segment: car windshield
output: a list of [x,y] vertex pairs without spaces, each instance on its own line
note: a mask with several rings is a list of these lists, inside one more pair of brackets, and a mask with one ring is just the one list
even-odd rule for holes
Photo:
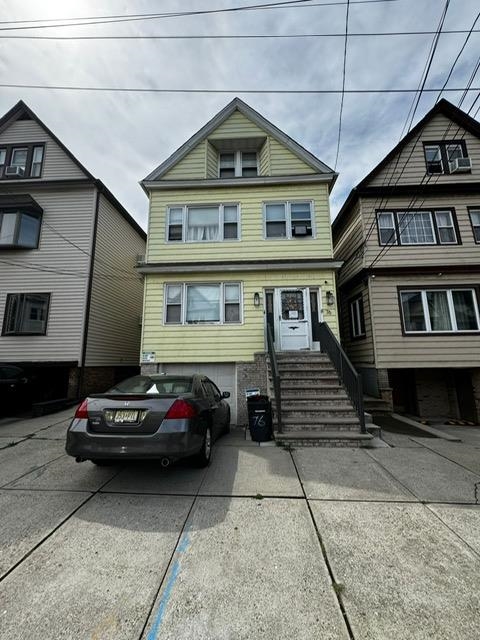
[[181,394],[191,392],[192,388],[192,378],[187,377],[169,376],[156,377],[138,375],[125,380],[113,387],[106,393],[135,394],[133,393],[146,394]]

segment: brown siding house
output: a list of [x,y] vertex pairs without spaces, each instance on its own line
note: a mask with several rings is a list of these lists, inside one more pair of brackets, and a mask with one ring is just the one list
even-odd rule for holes
[[333,224],[334,256],[344,262],[338,279],[341,314],[341,334],[345,350],[363,378],[364,389],[368,395],[383,399],[391,409],[427,418],[446,417],[478,422],[480,416],[480,123],[445,100],[441,100],[351,192]]

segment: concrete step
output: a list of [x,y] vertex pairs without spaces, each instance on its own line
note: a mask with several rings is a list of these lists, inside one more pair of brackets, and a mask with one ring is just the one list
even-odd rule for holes
[[282,393],[281,397],[282,401],[288,402],[293,401],[304,404],[311,402],[318,402],[326,405],[337,404],[344,402],[350,403],[348,396],[342,388],[339,388],[336,392],[326,393],[320,393],[319,390],[314,390],[310,389],[306,390],[301,393],[293,393],[289,390]]
[[344,393],[346,392],[338,380],[331,379],[325,380],[316,378],[314,379],[306,379],[298,377],[294,378],[285,378],[280,380],[280,385],[282,390],[293,390],[297,393],[299,389],[307,392],[316,391],[320,391],[324,393],[336,393],[336,391]]
[[289,370],[309,370],[313,369],[330,370],[336,370],[333,366],[330,361],[300,362],[295,362],[285,361],[283,362],[278,362],[278,367],[280,371]]
[[282,403],[281,411],[283,419],[292,418],[303,421],[306,419],[313,419],[320,422],[332,418],[357,418],[357,415],[351,406],[339,407],[322,407],[310,406],[306,407],[286,406]]
[[373,436],[367,433],[347,433],[334,430],[317,433],[308,432],[308,431],[299,430],[280,434],[275,431],[275,439],[277,443],[286,445],[299,447],[303,446],[342,447],[355,447],[362,446],[372,440]]
[[304,370],[300,371],[289,370],[281,372],[280,377],[281,381],[285,380],[296,380],[313,381],[318,380],[327,382],[338,381],[338,377],[336,373],[328,372],[323,372],[319,370],[309,371]]
[[[304,417],[300,419],[295,417],[285,416],[282,415],[282,424],[285,430],[304,430],[309,431],[313,429],[318,429],[319,431],[323,431],[329,428],[333,428],[339,430],[346,430],[360,428],[359,421],[357,416],[347,417],[324,417],[320,419],[316,417]],[[277,423],[275,419],[273,423]]]

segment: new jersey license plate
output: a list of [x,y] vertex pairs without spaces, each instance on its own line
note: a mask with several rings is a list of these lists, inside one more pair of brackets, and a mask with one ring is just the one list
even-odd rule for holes
[[134,423],[138,422],[138,410],[116,410],[114,418],[114,422],[117,424],[125,424]]

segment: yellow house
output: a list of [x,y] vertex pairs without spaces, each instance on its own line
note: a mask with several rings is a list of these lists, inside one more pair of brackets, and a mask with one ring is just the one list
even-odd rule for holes
[[319,351],[318,329],[322,320],[328,323],[334,335],[338,337],[338,321],[335,293],[335,273],[342,263],[333,259],[329,209],[329,192],[338,174],[239,99],[235,98],[170,157],[141,182],[150,199],[147,254],[139,269],[145,276],[142,352],[142,370],[178,373],[204,372],[223,390],[231,391],[232,422],[245,423],[245,388],[266,386],[266,329],[270,325],[276,352]]

